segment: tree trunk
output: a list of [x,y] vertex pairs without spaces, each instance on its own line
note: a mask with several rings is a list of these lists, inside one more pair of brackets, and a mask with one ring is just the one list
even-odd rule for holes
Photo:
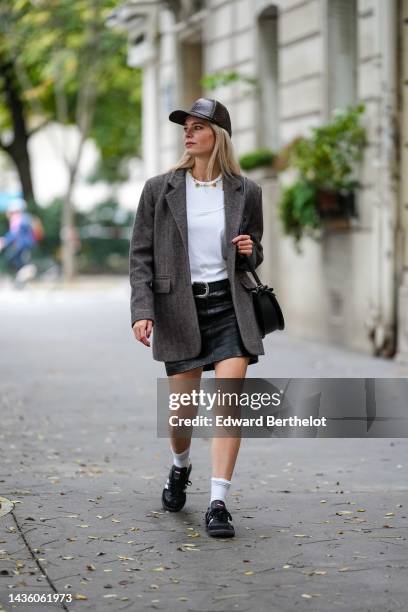
[[[80,139],[74,160],[65,159],[69,170],[69,184],[64,200],[62,231],[62,260],[63,276],[66,281],[72,281],[76,274],[75,253],[80,242],[75,224],[75,213],[72,201],[72,194],[75,184],[85,142],[89,134],[94,115],[97,90],[98,71],[100,67],[101,56],[98,44],[100,33],[104,26],[100,18],[100,0],[93,0],[93,6],[94,20],[89,26],[87,50],[89,57],[84,52],[83,61],[87,68],[83,72],[79,87],[76,103],[75,122],[80,132]],[[63,81],[57,78],[55,85],[57,116],[62,124],[66,123],[68,103]]]
[[0,71],[3,76],[3,89],[9,111],[11,116],[13,128],[13,140],[9,145],[0,141],[0,146],[12,159],[16,167],[19,177],[24,197],[28,204],[29,210],[35,211],[36,207],[34,197],[29,155],[28,150],[28,140],[29,136],[25,120],[23,103],[20,94],[20,89],[13,61],[0,56]]

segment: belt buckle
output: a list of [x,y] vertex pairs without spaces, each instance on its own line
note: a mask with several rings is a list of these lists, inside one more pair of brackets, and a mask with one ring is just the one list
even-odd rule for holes
[[205,293],[203,294],[196,294],[196,297],[203,298],[208,296],[209,292],[209,286],[208,282],[202,281],[201,281],[197,283],[200,284],[204,284],[205,286]]

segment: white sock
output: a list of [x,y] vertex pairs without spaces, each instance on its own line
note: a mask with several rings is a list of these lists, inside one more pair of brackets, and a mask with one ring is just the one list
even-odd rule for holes
[[231,481],[223,478],[211,477],[211,494],[210,505],[213,500],[222,500],[225,504],[227,494],[231,484]]
[[176,453],[172,450],[173,456],[173,464],[180,468],[188,467],[190,462],[189,459],[190,448],[189,446],[186,450],[180,453]]

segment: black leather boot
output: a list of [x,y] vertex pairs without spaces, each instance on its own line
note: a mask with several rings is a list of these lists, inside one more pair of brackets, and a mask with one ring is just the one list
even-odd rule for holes
[[191,462],[188,468],[180,468],[173,465],[170,471],[168,479],[162,493],[162,505],[164,509],[172,512],[176,512],[181,510],[185,504],[186,500],[186,493],[185,493],[187,486],[192,484],[189,477],[192,467]]

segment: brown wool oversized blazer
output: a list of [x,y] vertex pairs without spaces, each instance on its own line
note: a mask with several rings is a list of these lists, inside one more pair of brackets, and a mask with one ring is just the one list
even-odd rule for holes
[[[154,176],[146,181],[135,217],[129,252],[129,274],[131,289],[131,325],[142,319],[154,320],[152,346],[154,359],[160,361],[173,361],[192,358],[199,354],[201,347],[201,338],[194,296],[192,291],[188,249],[188,234],[186,205],[185,168]],[[264,260],[261,242],[263,231],[262,188],[253,181],[247,178],[246,201],[244,206],[242,179],[236,175],[225,175],[223,179],[225,212],[225,241],[223,245],[223,253],[226,260],[232,298],[243,343],[251,354],[264,354],[264,350],[261,333],[256,320],[250,289],[256,282],[247,273],[247,257],[239,254],[236,245],[230,242],[237,234],[243,220],[243,233],[250,234],[253,241],[252,260],[256,268]]]

